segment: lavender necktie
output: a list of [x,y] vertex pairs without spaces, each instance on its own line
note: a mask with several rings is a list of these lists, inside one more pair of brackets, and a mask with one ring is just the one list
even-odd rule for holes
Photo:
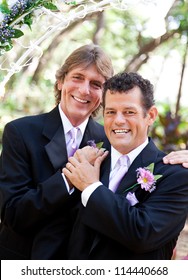
[[111,171],[110,176],[109,189],[113,191],[114,192],[116,191],[118,187],[121,180],[125,174],[128,170],[128,156],[126,155],[124,155],[120,157],[117,162],[114,169]]
[[67,144],[68,157],[69,157],[73,156],[75,152],[78,148],[77,139],[77,135],[79,128],[75,127],[73,127],[69,132],[70,138],[69,142]]

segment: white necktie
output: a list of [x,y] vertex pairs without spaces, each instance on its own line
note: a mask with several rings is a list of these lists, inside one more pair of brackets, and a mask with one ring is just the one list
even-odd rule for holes
[[69,131],[70,139],[68,143],[67,142],[67,147],[68,155],[69,157],[74,155],[75,151],[78,149],[77,136],[79,128],[78,127],[74,127]]
[[120,157],[117,162],[114,169],[111,171],[110,176],[109,189],[113,191],[114,192],[116,191],[118,187],[121,180],[125,174],[128,170],[128,160],[129,160],[127,155],[124,155]]

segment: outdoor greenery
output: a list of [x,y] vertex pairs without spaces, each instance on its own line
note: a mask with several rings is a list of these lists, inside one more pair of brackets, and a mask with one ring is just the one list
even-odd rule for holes
[[[179,85],[177,89],[177,94],[175,99],[171,98],[169,93],[169,99],[165,101],[156,100],[159,107],[159,117],[150,133],[155,139],[159,147],[166,151],[188,148],[188,111],[186,106],[181,102],[182,98],[183,86],[185,79],[188,45],[188,0],[175,0],[173,5],[169,11],[165,18],[165,33],[154,38],[147,32],[148,22],[147,17],[143,17],[137,10],[131,7],[126,10],[109,7],[101,11],[95,10],[91,13],[87,14],[83,17],[70,21],[66,28],[59,28],[44,40],[28,56],[26,61],[24,61],[25,66],[18,69],[5,85],[5,93],[1,94],[0,111],[0,140],[4,126],[9,121],[24,115],[37,114],[49,110],[54,106],[54,96],[53,89],[55,78],[55,73],[67,56],[76,48],[84,44],[92,42],[99,45],[111,56],[114,67],[116,73],[120,71],[137,71],[145,77],[150,79],[156,88],[162,72],[162,69],[171,55],[172,51],[176,52],[180,62],[179,66],[180,72],[177,78]],[[65,17],[75,11],[81,3],[85,4],[88,1],[67,1],[68,4],[63,6],[63,10],[59,11],[58,1],[28,1],[32,5],[32,15],[29,14],[22,22],[18,21],[18,25],[15,27],[11,21],[10,25],[24,34],[15,40],[13,37],[7,39],[7,48],[0,57],[0,63],[1,67],[0,76],[0,83],[4,79],[11,64],[19,59],[27,50],[26,46],[40,38],[47,30],[46,25],[53,27],[57,22],[57,16],[63,13]],[[50,12],[49,17],[39,9],[44,3]],[[161,63],[160,66],[154,63],[156,57],[160,58]],[[0,47],[3,51],[3,43],[1,37],[1,43]],[[102,123],[102,116],[97,117]],[[5,7],[6,1],[2,1]],[[30,7],[26,7],[27,12]],[[54,17],[50,15],[54,12]],[[2,12],[2,4],[0,7]]]

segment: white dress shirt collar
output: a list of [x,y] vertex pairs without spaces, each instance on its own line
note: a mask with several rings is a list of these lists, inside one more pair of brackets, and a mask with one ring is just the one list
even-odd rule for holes
[[[65,136],[73,127],[73,126],[67,117],[62,110],[60,104],[58,106],[60,115],[64,129]],[[89,119],[88,117],[85,121],[78,126],[81,132],[82,137],[83,136]]]
[[[148,143],[149,142],[148,138],[147,138],[144,143],[143,143],[139,146],[127,154],[127,155],[129,159],[129,166],[131,165],[134,160],[140,153],[145,147]],[[111,148],[111,169],[112,171],[115,166],[118,160],[122,154],[117,151],[112,145]]]

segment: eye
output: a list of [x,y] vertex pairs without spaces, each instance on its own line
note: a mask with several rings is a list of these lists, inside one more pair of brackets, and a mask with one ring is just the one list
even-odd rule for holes
[[96,89],[102,89],[102,84],[98,82],[91,82],[92,87]]
[[78,75],[74,75],[72,78],[76,80],[81,80],[82,78],[82,77]]
[[111,110],[107,111],[105,111],[106,116],[107,115],[111,115],[115,114],[115,111]]
[[136,113],[134,111],[130,110],[126,110],[124,113],[127,115],[134,115]]

